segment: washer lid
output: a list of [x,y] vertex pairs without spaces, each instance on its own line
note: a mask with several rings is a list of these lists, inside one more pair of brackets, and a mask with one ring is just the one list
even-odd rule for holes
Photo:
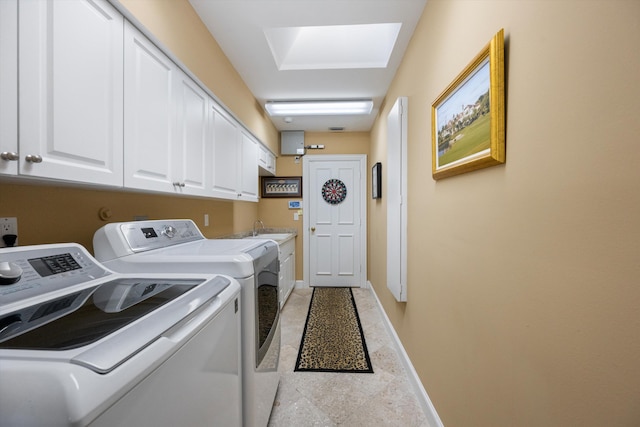
[[216,276],[212,279],[158,279],[123,277],[95,286],[21,309],[0,317],[0,349],[60,352],[68,352],[71,362],[87,367],[99,373],[109,372],[155,340],[163,333],[192,313],[231,284],[230,279],[223,276]]

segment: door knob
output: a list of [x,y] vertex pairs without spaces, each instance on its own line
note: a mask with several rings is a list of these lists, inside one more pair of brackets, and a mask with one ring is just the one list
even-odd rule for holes
[[315,227],[311,227],[311,231],[314,232],[315,232],[316,228]]

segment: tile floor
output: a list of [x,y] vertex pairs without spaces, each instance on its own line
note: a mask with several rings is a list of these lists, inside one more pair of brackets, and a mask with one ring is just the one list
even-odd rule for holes
[[404,426],[428,426],[427,420],[418,402],[390,337],[383,323],[372,291],[368,289],[353,289],[354,296],[374,372],[373,374],[361,373],[354,374],[340,373],[294,372],[295,364],[312,292],[310,288],[294,289],[282,312],[282,344],[280,360],[281,381],[269,422],[269,427],[336,426]]

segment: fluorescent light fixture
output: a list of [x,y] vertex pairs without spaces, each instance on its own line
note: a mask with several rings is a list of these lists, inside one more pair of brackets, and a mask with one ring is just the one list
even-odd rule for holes
[[367,115],[371,113],[373,106],[373,101],[369,99],[362,99],[358,100],[329,100],[307,101],[303,100],[295,101],[268,101],[265,105],[267,112],[272,116],[305,116],[328,115]]

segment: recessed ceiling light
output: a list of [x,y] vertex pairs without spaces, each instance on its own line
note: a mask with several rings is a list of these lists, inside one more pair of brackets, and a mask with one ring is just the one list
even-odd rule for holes
[[365,100],[330,100],[308,101],[301,100],[295,101],[269,101],[265,104],[265,108],[271,116],[305,116],[328,115],[366,115],[371,113],[373,106],[373,100],[363,99]]
[[265,36],[279,70],[345,69],[362,68],[386,68],[401,27],[402,23],[379,23],[374,24],[292,27],[270,28],[264,30]]

